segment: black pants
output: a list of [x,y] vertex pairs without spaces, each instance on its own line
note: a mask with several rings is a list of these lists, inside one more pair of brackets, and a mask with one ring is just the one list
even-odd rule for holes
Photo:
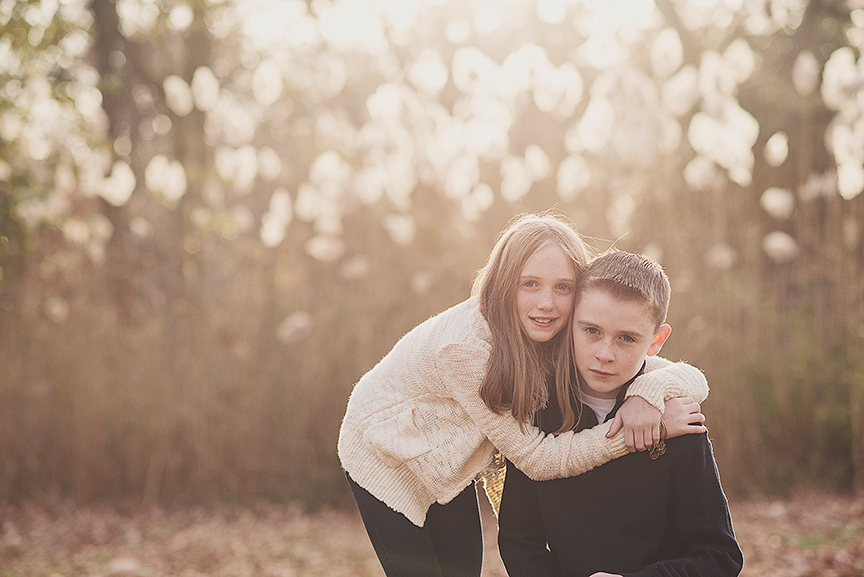
[[370,539],[387,577],[479,577],[481,572],[483,549],[483,540],[476,489],[472,484],[446,505],[434,504],[430,507],[423,527],[416,526],[403,515],[393,510],[357,484],[346,474],[350,486]]

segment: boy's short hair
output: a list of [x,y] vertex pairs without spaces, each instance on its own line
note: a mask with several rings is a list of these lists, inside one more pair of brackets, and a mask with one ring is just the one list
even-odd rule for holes
[[595,257],[588,265],[578,280],[576,288],[576,300],[578,301],[587,289],[602,289],[617,298],[639,301],[647,307],[649,315],[655,322],[657,328],[666,321],[671,292],[671,287],[667,276],[662,266],[644,255],[615,250],[611,250]]

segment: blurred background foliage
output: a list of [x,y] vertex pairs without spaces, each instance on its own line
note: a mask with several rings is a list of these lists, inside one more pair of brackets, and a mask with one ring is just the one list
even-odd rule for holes
[[350,502],[334,449],[338,429],[352,385],[413,325],[463,299],[502,226],[516,213],[557,208],[573,218],[592,246],[642,251],[662,261],[673,281],[672,335],[663,355],[702,367],[713,389],[705,407],[726,491],[745,496],[777,495],[801,490],[864,491],[864,59],[864,0],[0,0],[0,500],[19,501],[60,494],[83,501],[125,499],[170,503],[299,499],[311,505]]

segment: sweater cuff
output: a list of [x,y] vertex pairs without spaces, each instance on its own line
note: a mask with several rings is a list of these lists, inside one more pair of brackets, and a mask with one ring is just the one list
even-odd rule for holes
[[[550,469],[535,478],[529,475],[532,479],[537,481],[569,477],[582,474],[617,458],[629,453],[624,441],[624,434],[623,430],[610,439],[605,436],[611,426],[612,420],[577,433],[568,433],[571,437],[571,443],[568,451],[563,452],[560,461],[556,461],[558,465],[558,470]],[[580,436],[581,442],[577,440]]]
[[667,395],[667,389],[663,382],[659,379],[652,377],[649,372],[639,377],[628,389],[625,396],[625,399],[635,396],[640,397],[659,410],[661,414],[665,412],[665,400],[675,395],[671,394]]
[[698,402],[703,402],[708,392],[707,383],[699,370],[685,363],[673,363],[658,357],[647,357],[646,362],[646,371],[635,380],[628,389],[626,397],[638,396],[644,399],[662,413],[665,412],[665,401],[674,397],[692,397]]
[[[623,429],[612,437],[607,439],[607,447],[609,451],[610,460],[623,456],[629,453],[625,443],[625,438],[624,431]],[[606,433],[611,426],[611,420],[606,428]]]

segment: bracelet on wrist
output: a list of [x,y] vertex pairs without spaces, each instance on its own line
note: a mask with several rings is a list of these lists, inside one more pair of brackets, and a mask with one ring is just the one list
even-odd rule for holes
[[665,422],[661,417],[660,424],[660,441],[649,448],[649,455],[652,460],[656,460],[666,452],[666,446],[665,442],[668,432]]

